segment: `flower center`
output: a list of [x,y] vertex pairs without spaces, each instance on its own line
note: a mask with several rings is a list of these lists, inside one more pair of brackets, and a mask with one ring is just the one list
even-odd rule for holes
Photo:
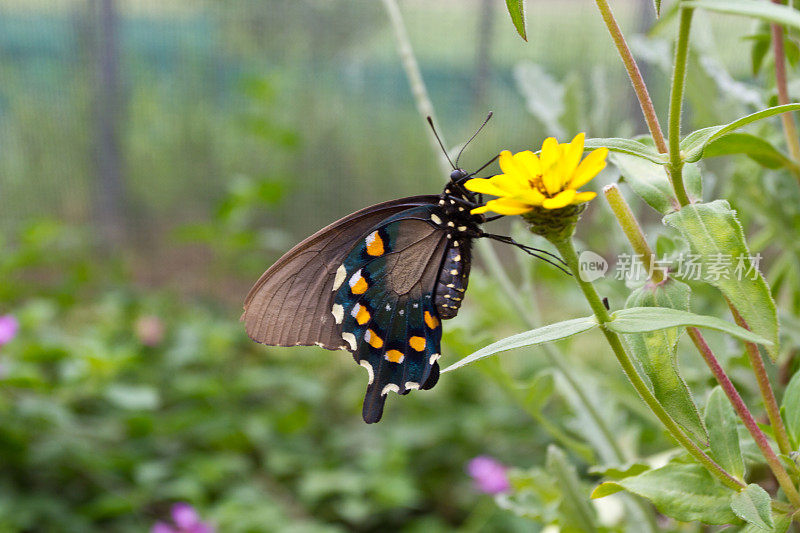
[[551,196],[546,189],[543,183],[541,175],[535,175],[532,179],[528,178],[528,182],[531,188],[534,188],[547,197],[550,198]]

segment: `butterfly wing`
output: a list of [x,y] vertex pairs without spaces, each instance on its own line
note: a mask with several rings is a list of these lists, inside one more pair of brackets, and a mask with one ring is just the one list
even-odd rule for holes
[[363,419],[369,423],[380,421],[387,393],[393,391],[403,395],[412,389],[431,388],[438,379],[438,362],[442,331],[434,299],[434,294],[443,258],[448,247],[447,232],[430,220],[436,206],[429,205],[406,210],[390,218],[365,235],[345,258],[334,281],[335,296],[331,310],[335,322],[341,326],[341,335],[357,362],[368,370],[369,380],[363,408]]
[[247,334],[256,342],[277,346],[317,345],[334,350],[348,347],[342,339],[340,327],[335,322],[331,312],[335,294],[332,289],[337,270],[353,247],[375,226],[397,214],[419,206],[434,204],[439,200],[439,196],[416,196],[378,204],[356,212],[324,228],[295,246],[266,271],[251,289],[245,301],[242,319],[245,323]]

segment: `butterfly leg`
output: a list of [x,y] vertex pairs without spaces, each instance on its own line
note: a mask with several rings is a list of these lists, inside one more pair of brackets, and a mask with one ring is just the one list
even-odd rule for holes
[[566,264],[560,257],[547,251],[519,243],[512,238],[507,236],[481,232],[475,237],[482,237],[487,238],[515,246],[528,254],[544,261],[554,266],[570,276],[572,274],[565,268]]

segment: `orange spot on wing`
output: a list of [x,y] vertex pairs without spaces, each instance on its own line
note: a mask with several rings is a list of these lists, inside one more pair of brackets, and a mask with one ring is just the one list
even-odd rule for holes
[[351,287],[352,294],[362,294],[367,291],[368,285],[366,281],[362,275]]
[[425,338],[417,336],[412,336],[409,340],[409,344],[415,351],[421,351],[425,350],[426,342]]
[[368,255],[376,257],[380,256],[384,254],[384,245],[383,241],[377,231],[375,231],[366,238],[367,247],[366,248]]
[[401,363],[404,359],[404,354],[397,350],[390,350],[386,352],[385,357],[388,361],[395,363]]
[[439,325],[439,320],[435,317],[428,311],[424,311],[424,318],[425,322],[430,329],[436,329]]
[[371,316],[370,313],[366,307],[359,304],[359,309],[355,316],[356,321],[360,325],[364,325],[369,321]]
[[373,330],[369,329],[365,335],[365,339],[374,349],[379,349],[383,346],[384,342]]

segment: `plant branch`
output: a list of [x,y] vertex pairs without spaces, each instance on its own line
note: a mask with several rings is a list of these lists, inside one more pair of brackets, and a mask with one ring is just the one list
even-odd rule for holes
[[578,266],[578,258],[572,240],[568,239],[553,242],[572,272],[595,315],[605,336],[624,372],[633,386],[650,409],[658,418],[670,434],[678,443],[713,475],[728,487],[738,491],[745,487],[744,483],[734,477],[712,459],[693,441],[689,438],[658,401],[639,374],[625,348],[619,335],[603,326],[612,319],[592,284],[581,279]]
[[717,359],[697,328],[689,327],[687,332],[728,398],[764,456],[769,466],[787,497],[795,508],[800,507],[800,495],[791,480],[789,475],[770,445],[766,436],[760,428],[738,392],[735,388]]
[[[430,117],[435,120],[434,108],[430,99],[425,85],[401,14],[396,0],[382,0],[385,7],[393,28],[401,61],[407,77],[414,100],[418,111],[423,118]],[[426,133],[443,175],[449,175],[451,168],[432,131],[426,124]],[[440,133],[442,143],[446,146],[444,139]]]
[[624,65],[637,97],[649,130],[657,148],[660,153],[666,153],[668,149],[665,140],[656,112],[640,70],[631,52],[609,5],[606,0],[595,0]]
[[663,270],[656,268],[654,254],[646,240],[645,234],[635,217],[629,205],[622,196],[620,191],[616,184],[610,184],[603,189],[606,198],[617,220],[627,237],[636,255],[642,258],[642,262],[648,274],[649,279],[656,285],[665,279],[665,274]]
[[683,180],[682,171],[684,164],[680,149],[680,139],[681,117],[689,48],[689,38],[693,9],[681,7],[679,18],[679,31],[676,45],[670,97],[668,124],[669,150],[669,175],[677,199],[680,205],[684,206],[690,203]]
[[[784,29],[779,23],[770,24],[771,29],[775,66],[775,75],[778,97],[778,103],[782,105],[790,103],[787,85],[786,60],[784,46]],[[782,113],[781,118],[787,143],[792,159],[796,162],[800,162],[800,138],[794,118],[793,113]],[[782,0],[771,0],[777,4],[783,4]],[[795,171],[795,175],[800,179],[800,172]]]
[[[769,379],[766,370],[763,359],[756,344],[749,342],[745,342],[746,351],[752,368],[755,374],[761,395],[763,401],[767,412],[768,417],[781,453],[788,454],[792,452],[792,448],[790,442],[784,423],[780,415],[780,410]],[[729,299],[725,298],[736,323],[741,327],[749,329],[747,323]]]

